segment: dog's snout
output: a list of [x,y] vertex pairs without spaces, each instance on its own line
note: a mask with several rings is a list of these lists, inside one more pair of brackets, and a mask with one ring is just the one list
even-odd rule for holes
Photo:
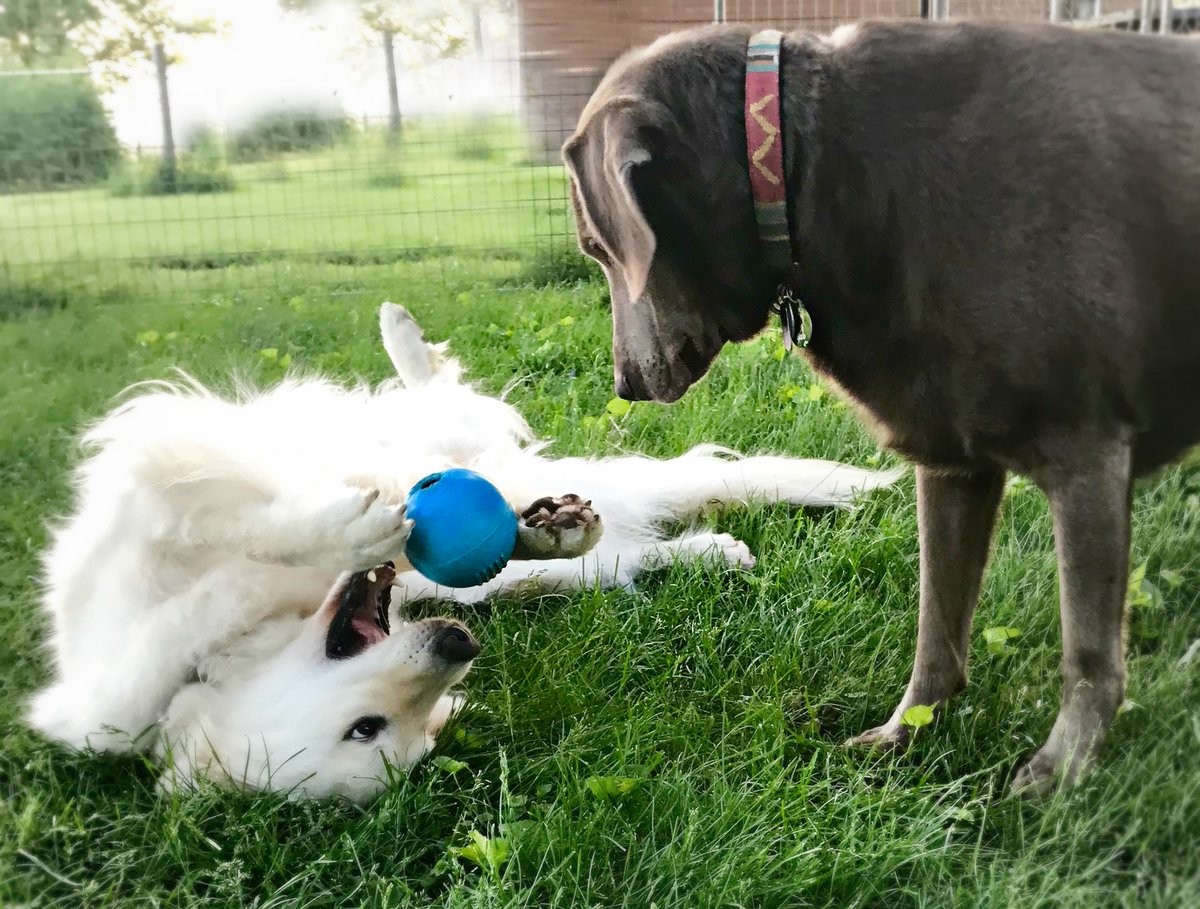
[[437,654],[447,661],[453,663],[463,663],[474,659],[479,653],[481,649],[479,644],[465,628],[456,624],[450,624],[437,632],[434,641],[434,649]]

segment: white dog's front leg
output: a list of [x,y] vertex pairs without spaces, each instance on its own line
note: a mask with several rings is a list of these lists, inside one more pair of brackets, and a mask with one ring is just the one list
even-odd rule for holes
[[183,514],[178,529],[185,544],[207,546],[264,563],[318,567],[336,571],[365,569],[389,560],[403,560],[404,545],[413,525],[405,516],[405,505],[385,502],[377,489],[364,490],[341,485],[325,492],[310,490],[294,495],[280,494],[234,507],[208,505]]

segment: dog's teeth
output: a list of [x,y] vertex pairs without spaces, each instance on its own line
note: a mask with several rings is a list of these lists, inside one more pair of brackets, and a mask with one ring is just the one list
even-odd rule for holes
[[372,583],[377,583],[377,576],[375,570],[371,570],[367,572],[367,580]]

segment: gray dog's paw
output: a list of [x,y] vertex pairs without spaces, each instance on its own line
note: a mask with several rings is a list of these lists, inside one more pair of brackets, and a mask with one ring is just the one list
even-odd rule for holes
[[549,559],[578,557],[592,549],[601,536],[603,523],[591,504],[575,494],[555,497],[542,497],[520,513],[517,542],[513,555],[513,559]]
[[1011,783],[1011,790],[1014,795],[1029,799],[1037,799],[1047,796],[1057,788],[1059,784],[1053,760],[1046,758],[1039,753],[1017,770]]
[[1030,799],[1041,798],[1074,785],[1091,767],[1098,755],[1098,747],[1077,744],[1073,747],[1063,747],[1062,737],[1056,737],[1052,734],[1050,741],[1017,770],[1011,784],[1011,790],[1014,795]]
[[867,749],[880,752],[901,752],[907,749],[911,738],[910,730],[901,724],[889,723],[866,731],[846,741],[843,746],[850,749]]

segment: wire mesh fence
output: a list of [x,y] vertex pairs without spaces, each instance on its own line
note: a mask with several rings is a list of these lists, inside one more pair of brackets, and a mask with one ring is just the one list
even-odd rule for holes
[[[175,68],[164,92],[151,69],[119,110],[100,93],[86,70],[10,66],[0,77],[0,314],[83,294],[188,299],[271,294],[300,295],[311,289],[356,294],[388,284],[435,283],[450,288],[483,281],[554,281],[580,275],[558,150],[604,69],[620,52],[678,28],[719,20],[823,31],[860,19],[882,17],[1055,19],[1081,26],[1184,32],[1200,28],[1200,6],[1183,6],[1179,0],[560,0],[494,0],[483,17],[477,4],[471,38],[453,58],[399,70],[390,110],[276,97],[249,116],[224,117],[190,109],[187,92],[172,98]],[[191,63],[191,79],[212,79],[223,66],[219,46],[204,67]],[[376,98],[386,97],[386,67],[369,70]],[[245,88],[227,78],[224,91],[235,99]],[[146,128],[129,130],[129,117]]]

